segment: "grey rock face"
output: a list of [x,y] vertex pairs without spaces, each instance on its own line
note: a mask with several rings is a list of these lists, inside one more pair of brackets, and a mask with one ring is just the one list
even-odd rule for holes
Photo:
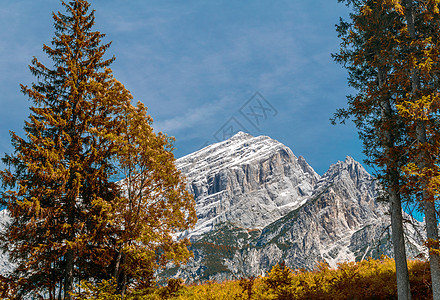
[[[276,264],[284,260],[289,267],[311,269],[320,261],[325,261],[333,267],[339,262],[359,260],[369,257],[378,257],[382,254],[392,256],[388,210],[386,206],[376,201],[377,187],[373,177],[357,162],[350,157],[331,166],[321,178],[302,157],[296,157],[289,148],[267,137],[253,137],[242,132],[227,141],[209,146],[177,161],[177,165],[187,177],[189,190],[195,195],[199,220],[194,231],[187,233],[193,243],[194,260],[179,269],[177,273],[170,272],[167,276],[175,274],[190,281],[208,279],[229,279],[262,274]],[[408,254],[413,257],[423,251],[420,246],[422,237],[416,234],[414,229],[408,228]]]
[[256,137],[240,132],[229,140],[209,146],[194,153],[177,160],[176,165],[187,178],[188,189],[195,197],[197,214],[199,219],[195,229],[187,234],[194,240],[202,234],[211,230],[215,225],[226,222],[231,222],[237,226],[252,229],[260,229],[283,216],[288,212],[300,206],[312,193],[315,185],[321,177],[301,158],[297,158],[288,147],[274,140],[264,136]]
[[[6,275],[10,273],[16,268],[15,264],[10,261],[9,256],[8,254],[3,252],[4,251],[0,251],[0,274],[2,275]],[[7,225],[10,221],[10,217],[7,212],[6,210],[2,210],[1,212],[0,210],[0,234],[4,234],[4,231]]]

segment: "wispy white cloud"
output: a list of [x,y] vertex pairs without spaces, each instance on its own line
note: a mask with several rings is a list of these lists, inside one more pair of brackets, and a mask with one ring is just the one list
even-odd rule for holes
[[157,131],[170,132],[178,133],[179,131],[183,131],[194,126],[199,126],[207,121],[207,120],[218,117],[218,115],[224,116],[224,113],[222,113],[226,108],[231,106],[235,101],[232,97],[225,97],[215,102],[212,100],[205,104],[199,107],[190,108],[182,115],[177,116],[161,121],[155,123],[154,126]]

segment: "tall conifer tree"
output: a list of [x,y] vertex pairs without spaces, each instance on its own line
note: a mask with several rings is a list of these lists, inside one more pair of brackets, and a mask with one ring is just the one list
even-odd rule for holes
[[[99,280],[121,275],[121,270],[131,270],[129,276],[122,275],[121,288],[132,278],[142,282],[146,272],[151,276],[159,260],[166,262],[171,260],[180,261],[188,257],[187,240],[177,241],[171,237],[175,231],[186,229],[195,223],[194,201],[184,190],[182,179],[175,168],[170,139],[162,134],[156,135],[151,128],[151,119],[141,104],[138,108],[131,105],[132,97],[122,84],[114,79],[109,66],[114,58],[105,59],[104,55],[110,44],[101,43],[104,35],[92,29],[94,22],[94,11],[89,11],[90,4],[84,0],[61,2],[67,12],[53,14],[55,35],[50,46],[44,45],[43,49],[53,61],[53,67],[47,67],[34,57],[30,70],[39,80],[30,87],[22,85],[22,90],[33,103],[29,119],[25,124],[26,137],[22,138],[11,131],[14,153],[2,159],[9,168],[0,172],[3,185],[10,189],[1,194],[1,201],[7,208],[11,218],[1,244],[18,267],[9,279],[16,281],[18,297],[25,295],[53,299],[70,299],[70,293],[80,280]],[[142,201],[126,196],[125,186],[110,180],[120,166],[125,167],[130,156],[135,157],[139,151],[141,155],[134,165],[147,167],[137,172],[145,177],[141,191],[153,189]],[[132,224],[138,224],[129,238],[122,233]],[[147,213],[138,212],[133,218],[127,211],[133,207],[138,210],[149,209]],[[139,257],[144,271],[132,261]],[[130,218],[127,224],[118,224],[124,217]],[[124,261],[119,260],[121,252],[128,258]],[[151,217],[150,223],[138,225],[148,219],[145,215]],[[138,203],[132,206],[127,205],[127,200]]]
[[86,256],[86,237],[93,240],[89,233],[96,233],[93,216],[102,211],[97,199],[109,200],[114,197],[115,185],[108,180],[111,173],[109,150],[104,147],[102,140],[91,135],[90,130],[99,120],[94,117],[106,108],[90,93],[95,84],[105,84],[111,76],[109,72],[104,70],[114,59],[104,59],[105,52],[110,44],[101,44],[103,34],[90,30],[94,24],[94,13],[88,12],[89,3],[79,0],[61,4],[67,9],[67,14],[58,13],[53,15],[56,32],[51,46],[44,45],[43,49],[54,62],[53,68],[47,67],[34,57],[30,70],[39,80],[30,87],[22,85],[22,91],[33,101],[32,112],[25,126],[26,138],[22,138],[12,132],[12,143],[15,149],[14,155],[4,157],[4,163],[10,167],[1,173],[4,184],[15,189],[3,193],[2,198],[3,204],[7,206],[12,219],[3,245],[8,249],[12,260],[18,264],[15,274],[21,287],[20,293],[31,291],[35,293],[47,292],[52,300],[56,295],[55,290],[58,289],[58,294],[68,298],[68,292],[73,289],[74,279],[80,271],[74,269],[79,257]]
[[399,47],[395,37],[402,28],[402,18],[392,10],[393,6],[381,1],[346,1],[348,5],[352,5],[351,23],[341,21],[337,29],[342,40],[340,53],[333,55],[336,61],[343,64],[349,70],[349,84],[359,91],[357,95],[348,97],[348,108],[339,110],[335,117],[344,120],[349,117],[353,117],[361,138],[364,143],[364,151],[369,159],[368,163],[378,170],[377,176],[390,206],[392,237],[396,267],[396,275],[399,299],[411,299],[404,238],[402,210],[400,189],[403,179],[401,168],[405,163],[405,155],[402,155],[405,142],[407,141],[403,124],[398,115],[396,104],[396,99],[401,91],[399,82],[395,81],[391,75],[398,60],[398,51]]
[[440,69],[440,14],[439,10],[440,0],[422,0],[418,1],[408,0],[393,0],[395,8],[405,19],[405,28],[400,39],[403,54],[400,66],[396,68],[395,77],[406,83],[405,93],[398,100],[399,113],[404,121],[409,136],[412,142],[407,144],[406,149],[409,160],[404,169],[406,177],[410,180],[404,188],[407,193],[412,193],[419,202],[425,217],[426,230],[428,242],[433,295],[434,299],[440,299],[440,254],[438,224],[438,214],[435,205],[440,193],[440,169],[439,165],[440,137],[440,83],[439,79]]
[[[440,299],[440,261],[439,240],[437,222],[436,202],[440,193],[440,170],[439,166],[440,132],[439,78],[440,70],[440,23],[439,0],[393,0],[371,1],[363,0],[359,1],[347,1],[363,9],[351,16],[374,15],[387,6],[387,15],[396,21],[397,27],[389,26],[388,31],[388,38],[376,31],[367,41],[378,40],[376,52],[362,44],[357,43],[359,53],[371,54],[376,53],[379,61],[386,61],[389,67],[384,69],[378,69],[378,73],[384,73],[384,77],[378,75],[378,83],[390,97],[392,106],[387,110],[393,112],[392,118],[398,121],[400,127],[393,126],[391,133],[384,128],[378,131],[383,136],[395,136],[395,128],[402,128],[402,139],[401,147],[391,155],[385,155],[383,162],[388,168],[394,163],[390,159],[394,157],[399,159],[400,163],[396,165],[400,178],[394,185],[399,192],[409,201],[417,200],[425,216],[426,227],[428,242],[433,294],[435,299]],[[359,64],[355,57],[349,57],[341,55],[339,60],[353,64]],[[347,44],[353,44],[360,40],[353,39],[353,31],[346,35],[352,37]],[[357,107],[353,112],[357,113],[366,111],[366,107]],[[360,85],[364,89],[368,93],[369,87]],[[374,137],[369,137],[374,141],[379,140]],[[361,28],[355,26],[355,31]]]

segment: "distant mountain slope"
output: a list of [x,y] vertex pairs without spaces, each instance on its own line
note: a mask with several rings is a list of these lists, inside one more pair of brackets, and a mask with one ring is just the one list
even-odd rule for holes
[[[0,252],[0,275],[5,275],[13,271],[15,267],[13,263],[9,260],[9,256],[5,253],[1,251]],[[0,213],[0,234],[4,234],[4,229],[7,223],[9,222],[10,218],[6,210],[1,210]]]
[[[321,177],[307,163],[302,157],[297,158],[288,147],[268,137],[253,137],[244,133],[239,133],[228,140],[210,146],[177,160],[177,165],[187,177],[189,190],[194,194],[197,205],[196,209],[199,220],[194,231],[187,234],[193,242],[194,259],[188,265],[178,269],[168,270],[167,274],[184,277],[189,280],[234,278],[261,274],[275,264],[284,261],[292,268],[313,268],[318,261],[325,261],[334,267],[338,262],[358,260],[371,256],[376,258],[382,254],[392,256],[388,210],[386,206],[376,201],[377,191],[375,180],[360,164],[350,157],[336,163]],[[422,252],[422,239],[412,227],[407,230],[409,255],[414,256]],[[416,228],[422,225],[415,221]]]

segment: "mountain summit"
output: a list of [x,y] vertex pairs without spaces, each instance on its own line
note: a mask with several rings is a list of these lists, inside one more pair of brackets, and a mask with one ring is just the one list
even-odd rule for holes
[[177,166],[187,178],[188,189],[195,197],[197,214],[199,219],[196,228],[189,234],[193,238],[211,230],[218,223],[229,222],[237,226],[252,229],[261,229],[283,216],[290,211],[299,207],[312,193],[314,188],[320,177],[302,157],[297,158],[289,148],[277,141],[265,136],[254,137],[243,132],[239,132],[228,140],[214,144],[181,158],[176,161]]

